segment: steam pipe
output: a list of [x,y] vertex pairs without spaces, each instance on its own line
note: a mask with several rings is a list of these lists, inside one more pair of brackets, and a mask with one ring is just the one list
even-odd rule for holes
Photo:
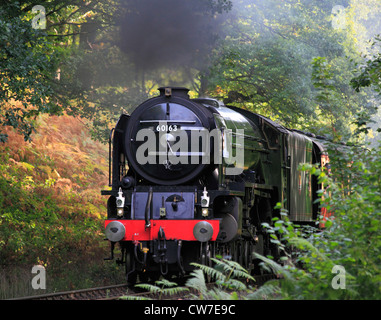
[[178,266],[180,270],[180,271],[184,276],[185,272],[181,261],[181,255],[182,241],[180,240],[178,241],[177,254],[177,260]]
[[148,228],[151,226],[149,214],[151,205],[153,192],[152,187],[150,187],[149,192],[149,193],[146,205],[145,212],[145,227]]
[[109,186],[112,186],[112,172],[111,168],[112,162],[112,141],[113,133],[115,128],[112,128],[110,132],[109,139]]

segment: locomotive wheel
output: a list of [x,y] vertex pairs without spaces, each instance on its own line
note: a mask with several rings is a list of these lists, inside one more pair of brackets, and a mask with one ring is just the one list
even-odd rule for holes
[[[264,232],[264,244],[265,248],[264,251],[264,255],[270,255],[273,257],[274,261],[278,261],[280,257],[280,252],[279,248],[277,244],[271,242],[271,238],[269,234],[265,231]],[[266,201],[266,213],[265,217],[266,221],[269,225],[273,225],[272,217],[273,218],[274,217],[273,212],[273,210],[270,202],[267,198]]]
[[[270,256],[274,257],[274,261],[277,261],[279,258],[279,250],[278,246],[270,241],[271,239],[270,234],[266,232],[266,229],[262,225],[262,223],[267,223],[272,226],[273,210],[269,199],[261,198],[258,203],[256,212],[254,212],[252,216],[252,220],[257,229],[261,231],[259,236],[263,238],[262,244],[262,248],[263,256]],[[259,267],[259,263],[262,262],[260,259],[254,259],[254,274],[262,274],[263,272],[262,268]]]
[[139,282],[141,283],[154,282],[158,280],[159,280],[160,276],[160,272],[158,271],[142,271],[144,272],[139,272]]
[[150,278],[148,273],[146,272],[139,272],[139,282],[142,283],[146,283],[149,281],[149,277]]
[[250,242],[249,241],[245,241],[244,243],[243,258],[243,265],[246,270],[249,271],[251,260],[252,259],[251,255],[251,251],[252,247]]
[[135,285],[137,281],[137,273],[135,269],[135,262],[134,255],[131,251],[127,249],[126,252],[125,262],[126,280],[128,285]]
[[[214,258],[214,250],[213,245],[207,242],[205,243],[200,243],[200,252],[201,264],[211,267],[212,267],[212,261],[212,259],[211,261],[212,254]],[[206,282],[211,282],[211,275],[206,275]]]
[[237,255],[237,259],[236,261],[242,266],[243,266],[244,256],[244,243],[242,241],[238,241],[236,247]]

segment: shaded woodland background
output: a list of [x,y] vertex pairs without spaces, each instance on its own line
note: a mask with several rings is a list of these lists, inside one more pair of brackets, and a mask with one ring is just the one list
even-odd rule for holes
[[[130,113],[144,100],[157,94],[159,86],[184,86],[190,88],[192,97],[212,96],[230,104],[267,116],[285,126],[324,135],[333,141],[360,144],[370,143],[371,155],[355,152],[337,156],[338,168],[343,168],[341,189],[327,206],[336,206],[337,212],[357,212],[358,230],[366,229],[364,247],[351,247],[344,240],[340,247],[359,265],[364,261],[374,269],[358,269],[373,276],[369,283],[379,295],[379,279],[373,275],[379,273],[380,241],[379,181],[370,177],[379,175],[379,140],[381,72],[380,38],[381,28],[381,2],[377,0],[232,0],[93,0],[4,1],[0,5],[0,264],[3,269],[0,279],[4,297],[20,294],[25,288],[32,264],[43,264],[52,276],[49,290],[62,290],[118,281],[117,271],[101,261],[108,253],[103,237],[102,221],[106,213],[106,198],[100,196],[100,190],[106,188],[108,183],[107,144],[110,130],[122,112]],[[32,8],[37,5],[45,7],[46,29],[33,29],[32,22],[41,12],[33,13]],[[357,256],[359,251],[367,252],[374,233],[374,261]],[[363,226],[364,203],[358,198],[366,199],[370,230]],[[355,174],[358,185],[344,186],[348,176]],[[359,164],[356,170],[345,169],[348,161]],[[330,271],[316,263],[314,271]],[[338,298],[355,298],[358,293]],[[347,208],[337,206],[349,201]],[[347,233],[356,234],[348,225]],[[331,236],[338,236],[336,229]],[[20,289],[14,288],[20,281]]]

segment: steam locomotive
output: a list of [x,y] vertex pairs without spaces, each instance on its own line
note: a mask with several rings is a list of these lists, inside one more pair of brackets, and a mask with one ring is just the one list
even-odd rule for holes
[[102,195],[108,195],[105,235],[111,244],[111,255],[109,259],[113,259],[115,244],[120,243],[120,257],[117,262],[125,265],[128,282],[134,283],[139,275],[140,280],[155,279],[161,275],[184,275],[193,269],[191,261],[211,265],[211,257],[219,255],[239,262],[243,267],[252,272],[257,268],[253,253],[277,255],[277,251],[261,224],[270,221],[281,213],[273,208],[279,201],[288,211],[291,222],[310,223],[320,215],[316,192],[321,188],[316,178],[309,173],[297,170],[300,163],[318,163],[323,167],[328,160],[323,141],[314,135],[288,129],[263,116],[207,98],[190,99],[186,88],[159,88],[160,95],[143,102],[130,115],[122,114],[110,135],[110,190],[103,190]]

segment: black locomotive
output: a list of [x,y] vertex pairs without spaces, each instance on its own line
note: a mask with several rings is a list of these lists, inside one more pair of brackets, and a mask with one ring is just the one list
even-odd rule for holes
[[210,258],[218,255],[237,261],[252,272],[256,267],[253,253],[277,255],[277,248],[272,246],[268,236],[261,226],[263,222],[271,223],[271,219],[280,213],[273,209],[278,201],[288,210],[290,220],[305,223],[315,221],[320,213],[318,205],[314,203],[316,192],[321,187],[312,175],[298,170],[299,163],[320,163],[323,167],[328,159],[322,142],[313,135],[287,129],[265,117],[236,107],[226,106],[214,99],[190,99],[186,88],[160,88],[160,95],[144,102],[130,115],[123,114],[110,135],[110,191],[103,190],[102,194],[110,196],[107,203],[108,215],[105,224],[107,238],[111,243],[111,258],[113,258],[115,244],[120,243],[122,257],[116,261],[125,264],[128,281],[134,283],[138,274],[141,279],[156,278],[161,275],[183,275],[192,270],[191,261],[210,265]]

